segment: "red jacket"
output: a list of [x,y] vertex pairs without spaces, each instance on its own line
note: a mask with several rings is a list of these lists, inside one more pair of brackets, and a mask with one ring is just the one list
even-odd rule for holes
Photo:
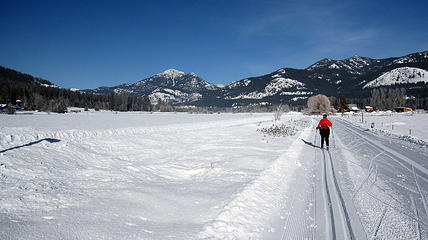
[[322,118],[324,119],[321,119],[317,127],[317,129],[320,128],[322,129],[326,129],[328,127],[332,127],[332,123],[326,118]]

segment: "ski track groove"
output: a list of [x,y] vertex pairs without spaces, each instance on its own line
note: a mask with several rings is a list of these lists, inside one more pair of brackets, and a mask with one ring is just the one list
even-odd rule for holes
[[323,181],[325,188],[325,194],[327,201],[326,203],[329,210],[329,217],[331,229],[331,232],[327,231],[327,232],[332,234],[333,235],[329,237],[332,239],[336,239],[336,235],[335,222],[334,218],[333,209],[330,192],[329,190],[328,183],[326,161],[325,156],[323,151]]
[[[370,193],[368,193],[366,194],[376,200],[385,205],[385,207],[389,207],[394,210],[401,213],[414,220],[417,221],[421,224],[427,227],[428,227],[428,224],[423,222],[421,219],[419,219],[411,214],[408,213],[404,210],[402,210],[382,200],[375,196]],[[394,201],[398,202],[397,200]]]
[[[374,149],[381,152],[386,158],[382,160],[383,165],[379,166],[376,166],[376,173],[375,178],[377,178],[377,169],[379,167],[395,176],[397,171],[404,171],[408,173],[404,176],[413,176],[415,185],[408,183],[404,183],[393,178],[385,175],[388,179],[387,182],[393,183],[397,186],[407,190],[410,194],[411,198],[413,198],[412,194],[416,194],[419,195],[423,204],[423,212],[428,215],[425,197],[419,183],[418,179],[425,183],[427,179],[417,174],[416,170],[419,170],[422,175],[426,176],[427,170],[425,167],[414,161],[406,157],[387,146],[384,146],[377,142],[372,140],[367,137],[362,135],[356,126],[348,126],[339,121],[338,121],[347,131],[355,133],[355,135],[361,139]],[[386,191],[375,184],[372,185],[383,191],[389,198],[399,205],[398,206],[394,206],[367,192],[368,196],[369,196],[383,204],[387,208],[394,210],[410,218],[417,222],[418,230],[420,234],[421,225],[426,227],[428,226],[419,215],[418,207],[415,202],[414,209],[413,209],[406,204],[397,199]],[[377,235],[378,228],[373,235],[373,238]],[[398,163],[400,165],[393,165],[392,162]],[[418,216],[414,214],[418,212]],[[381,220],[384,216],[383,213]]]
[[[377,187],[377,189],[381,190],[385,195],[386,196],[387,196],[392,199],[391,200],[395,201],[398,205],[404,208],[404,206],[407,204],[403,204],[402,201],[398,200],[396,196],[392,195],[391,193],[380,186],[376,184],[373,185],[376,187]],[[398,186],[402,187],[400,184],[399,186],[396,182],[388,181],[391,182],[398,185]],[[417,192],[412,190],[411,192],[415,194],[417,194]],[[408,189],[407,189],[407,190],[411,191]]]
[[[318,226],[316,220],[317,213],[318,209],[318,207],[316,199],[316,177],[315,173],[313,173],[312,180],[312,190],[313,208],[313,228],[314,228],[312,232],[312,239],[315,239]],[[317,152],[315,149],[314,154],[314,158],[315,162],[319,162],[317,160]],[[316,143],[316,138],[314,140],[314,146]],[[314,136],[316,137],[316,135]],[[316,131],[315,132],[316,134]]]
[[[415,200],[413,196],[414,195],[410,195],[410,200],[411,198],[412,205],[414,212],[415,216],[418,218],[419,218],[419,214],[416,206]],[[420,225],[418,221],[415,221],[416,223],[417,239],[420,240],[421,240],[421,232]]]
[[376,225],[376,227],[373,233],[372,238],[373,239],[375,239],[377,235],[379,230],[384,217],[386,214],[387,210],[387,206],[386,205]]
[[341,205],[341,209],[342,209],[345,216],[345,219],[342,219],[346,221],[346,225],[350,239],[355,239],[355,237],[352,229],[351,222],[349,216],[343,196],[336,177],[333,161],[330,151],[328,151],[329,158],[331,166],[331,171],[334,182],[335,188],[336,188],[337,196],[340,200]]
[[[343,237],[351,239],[356,239],[351,225],[351,222],[346,205],[336,176],[335,171],[333,160],[330,151],[326,151],[322,150],[323,160],[323,180],[326,200],[326,204],[328,209],[329,215],[329,220],[331,229],[327,231],[331,234],[330,239],[342,239],[337,235],[340,233],[344,235]],[[331,200],[334,196],[335,201]],[[341,218],[337,218],[338,215]]]
[[354,200],[357,195],[358,195],[359,191],[363,188],[366,183],[368,184],[369,181],[368,181],[370,177],[374,171],[376,169],[373,169],[369,168],[369,171],[366,178],[363,180],[359,187],[358,187],[353,195],[352,199]]
[[[412,193],[419,194],[423,205],[424,212],[428,216],[427,202],[420,186],[418,179],[418,175],[415,168],[425,175],[427,171],[424,167],[399,153],[397,153],[393,150],[388,147],[383,147],[383,148],[373,141],[364,136],[355,129],[353,129],[357,127],[346,127],[346,129],[354,133],[361,138],[371,146],[377,149],[387,157],[393,161],[397,163],[406,170],[410,172],[408,173],[413,176],[415,182],[416,187],[406,184],[404,184],[391,178],[388,181],[397,185],[403,188]],[[386,165],[391,166],[391,169],[385,168],[385,166],[380,166],[381,168],[394,174],[395,170],[399,166],[395,166],[387,162],[390,161],[383,161]],[[428,180],[420,175],[419,177],[423,182],[427,182]],[[410,165],[410,167],[403,165],[402,160],[405,163]],[[403,205],[398,201],[394,199],[399,205]],[[419,217],[412,217],[417,219],[420,221]],[[413,214],[411,214],[405,214],[409,216]],[[343,125],[343,123],[339,123]]]
[[[428,169],[427,169],[421,165],[401,154],[386,146],[380,146],[372,140],[367,137],[364,136],[355,129],[354,128],[356,127],[351,127],[347,126],[349,127],[343,127],[345,128],[353,133],[363,139],[373,147],[377,149],[382,152],[383,151],[384,151],[386,156],[387,156],[404,168],[411,172],[411,167],[405,166],[402,161],[411,166],[415,167],[420,171],[426,175],[428,175]],[[343,120],[338,119],[340,121],[338,121],[342,126],[346,125],[342,122]]]
[[414,179],[417,187],[417,189],[423,203],[424,211],[425,209],[425,214],[428,216],[427,202],[426,201],[424,194],[423,194],[417,179],[417,175],[414,169],[414,167],[412,167]]

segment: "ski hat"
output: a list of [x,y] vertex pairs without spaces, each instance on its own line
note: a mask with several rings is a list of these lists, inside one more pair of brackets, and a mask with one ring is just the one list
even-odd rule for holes
[[323,117],[327,117],[327,113],[323,113]]

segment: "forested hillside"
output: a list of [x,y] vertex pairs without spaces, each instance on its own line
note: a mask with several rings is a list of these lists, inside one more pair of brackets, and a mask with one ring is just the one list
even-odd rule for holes
[[[65,112],[67,107],[73,106],[75,107],[90,108],[121,111],[149,111],[153,108],[147,96],[139,97],[131,97],[126,94],[117,95],[111,92],[108,96],[86,93],[76,90],[71,90],[58,87],[53,84],[49,81],[26,74],[21,73],[11,69],[5,68],[0,66],[0,104],[7,104],[10,106],[16,103],[17,100],[21,100],[23,108],[27,110],[34,110],[58,112]],[[159,103],[157,108],[166,107],[166,103]]]

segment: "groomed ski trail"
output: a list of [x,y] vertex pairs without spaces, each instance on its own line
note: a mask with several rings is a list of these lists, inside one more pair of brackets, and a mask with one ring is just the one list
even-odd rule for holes
[[426,156],[422,152],[415,151],[400,140],[394,139],[380,135],[373,134],[367,129],[363,129],[352,125],[339,117],[336,122],[339,130],[337,135],[341,153],[349,161],[349,187],[353,192],[353,202],[359,210],[359,214],[368,236],[378,239],[428,239],[427,223],[428,215],[426,208],[426,196],[428,184]]
[[[318,165],[316,173],[317,179],[315,188],[316,190],[316,211],[316,222],[315,239],[366,239],[366,235],[360,222],[352,201],[350,200],[349,193],[343,191],[343,183],[338,179],[336,166],[339,161],[343,162],[343,158],[334,147],[330,146],[330,150],[325,150],[315,146],[315,160]],[[316,139],[316,145],[319,145],[319,137],[317,134]]]

